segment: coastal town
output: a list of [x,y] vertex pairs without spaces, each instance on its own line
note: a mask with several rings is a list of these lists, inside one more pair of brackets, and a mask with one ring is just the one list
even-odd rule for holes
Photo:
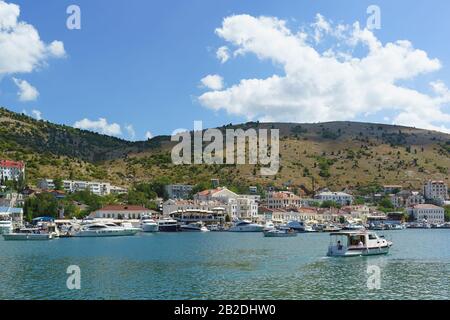
[[262,231],[281,226],[287,227],[298,232],[329,232],[343,230],[357,230],[363,228],[377,230],[413,228],[450,228],[450,205],[447,182],[442,181],[426,180],[420,190],[410,190],[401,185],[385,185],[373,188],[373,192],[362,194],[358,189],[332,190],[320,188],[308,195],[302,188],[286,187],[282,188],[254,186],[248,186],[247,192],[235,192],[232,187],[221,185],[219,179],[211,179],[210,183],[197,185],[179,184],[142,184],[129,189],[101,181],[83,181],[44,177],[38,180],[35,186],[26,184],[26,164],[20,161],[0,160],[0,232],[4,234],[18,232],[39,232],[53,224],[54,236],[72,236],[99,230],[118,227],[126,230],[125,235],[141,232],[172,231]]

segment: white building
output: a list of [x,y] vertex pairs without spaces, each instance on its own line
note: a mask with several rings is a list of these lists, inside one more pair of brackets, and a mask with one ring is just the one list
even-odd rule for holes
[[188,199],[193,189],[193,185],[174,184],[172,185],[168,185],[166,186],[166,190],[168,194],[169,199]]
[[314,197],[318,200],[322,201],[332,201],[343,206],[345,206],[352,205],[353,201],[353,196],[343,192],[334,192],[326,191],[324,192],[319,193]]
[[18,180],[21,176],[24,180],[25,176],[25,163],[20,161],[0,160],[0,178],[3,178],[3,180]]
[[425,183],[423,188],[424,192],[425,199],[430,200],[434,200],[440,202],[444,202],[447,198],[448,200],[448,188],[447,184],[443,181],[434,181],[430,180]]
[[282,191],[280,192],[269,192],[267,195],[267,207],[270,209],[296,208],[298,208],[302,206],[302,202],[300,197],[291,192],[286,191]]
[[[66,180],[62,180],[64,191],[71,193],[79,191],[90,190],[94,194],[101,196],[112,194],[118,194],[127,193],[127,189],[116,186],[114,186],[107,182],[94,182],[82,181]],[[55,185],[53,179],[40,179],[37,185],[40,189],[47,190],[55,190]]]
[[98,210],[93,212],[89,216],[90,218],[101,219],[139,219],[145,215],[151,215],[152,211],[141,206],[129,205],[108,205]]
[[441,224],[445,222],[444,215],[444,208],[435,205],[429,204],[420,204],[412,207],[408,209],[408,213],[413,216],[416,221],[419,222],[427,221],[428,223],[437,224]]
[[216,211],[223,208],[223,211],[230,212],[228,205],[224,205],[222,202],[209,200],[210,201],[190,200],[169,199],[162,204],[162,210],[164,216],[168,216],[173,214],[177,212],[200,211]]

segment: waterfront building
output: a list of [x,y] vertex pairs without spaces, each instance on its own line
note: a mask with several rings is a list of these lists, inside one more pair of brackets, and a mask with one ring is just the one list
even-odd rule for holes
[[237,194],[230,190],[225,187],[217,187],[219,188],[203,190],[194,195],[194,200],[203,201],[220,201],[226,203],[231,199],[235,199],[238,198],[238,194]]
[[444,208],[435,205],[429,204],[419,204],[412,207],[408,208],[407,212],[414,217],[415,221],[420,222],[426,221],[433,224],[441,224],[445,222],[444,217],[444,212],[445,212]]
[[242,219],[256,219],[258,215],[258,203],[260,200],[260,196],[255,194],[249,195],[243,195],[237,194],[233,192],[225,187],[220,188],[212,189],[202,191],[194,195],[194,200],[196,201],[203,202],[214,201],[218,202],[226,208],[227,213],[233,220]]
[[93,212],[89,215],[90,218],[99,219],[139,219],[143,216],[148,215],[152,215],[153,211],[144,207],[135,205],[106,205],[100,209]]
[[25,163],[21,161],[0,160],[0,177],[3,181],[8,180],[17,180],[20,178],[25,179]]
[[175,184],[173,184],[165,186],[169,199],[188,199],[191,194],[193,189],[193,185]]
[[392,194],[397,193],[403,190],[403,186],[399,185],[384,185],[383,188],[385,194]]
[[302,206],[301,198],[293,193],[288,191],[278,191],[276,192],[268,192],[266,200],[266,206],[270,209],[275,209],[298,208]]
[[326,201],[331,201],[335,202],[340,205],[345,206],[351,205],[353,202],[353,196],[349,194],[342,192],[337,192],[325,191],[317,194],[316,194],[315,198],[323,202]]
[[447,184],[443,181],[435,181],[429,180],[424,184],[423,188],[423,192],[425,197],[425,199],[430,200],[436,201],[440,203],[443,203],[447,198],[448,200],[448,188]]
[[[81,191],[90,190],[94,194],[101,196],[112,194],[120,194],[127,193],[127,189],[116,186],[114,186],[107,182],[92,182],[86,181],[66,180],[62,180],[64,191],[70,193]],[[37,185],[39,189],[46,190],[54,190],[55,188],[54,179],[40,179]]]
[[219,211],[219,209],[226,212],[230,212],[229,206],[224,204],[223,202],[211,200],[207,201],[193,200],[188,200],[170,199],[162,203],[162,210],[164,216],[169,216],[177,212],[198,211],[204,212]]
[[23,208],[11,207],[0,207],[0,215],[5,216],[10,216],[12,220],[13,223],[18,226],[22,225],[23,221]]

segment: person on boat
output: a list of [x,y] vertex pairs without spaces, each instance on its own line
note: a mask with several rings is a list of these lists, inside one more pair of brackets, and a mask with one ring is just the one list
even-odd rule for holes
[[338,250],[342,250],[343,247],[340,240],[337,242],[337,244]]

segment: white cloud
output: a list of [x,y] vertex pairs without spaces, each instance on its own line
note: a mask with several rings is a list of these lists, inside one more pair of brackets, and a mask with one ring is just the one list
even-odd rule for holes
[[33,71],[37,68],[46,64],[47,60],[52,57],[59,58],[65,56],[64,46],[62,42],[58,41],[54,41],[48,45],[41,40],[38,31],[30,24],[18,20],[20,13],[20,6],[0,0],[0,77],[5,74],[24,73],[28,73]]
[[223,79],[221,76],[217,75],[209,75],[201,79],[201,85],[205,87],[212,90],[221,90],[223,87]]
[[37,100],[36,99],[38,98],[39,94],[38,90],[27,82],[27,81],[15,78],[13,78],[13,80],[16,85],[19,89],[18,96],[19,96],[19,100],[24,102]]
[[134,139],[136,135],[135,129],[134,129],[133,125],[125,125],[125,130],[127,131],[128,135],[131,139]]
[[[221,28],[216,29],[216,34],[234,48],[234,56],[252,54],[261,60],[268,60],[283,68],[284,74],[275,74],[263,79],[242,79],[237,83],[225,89],[214,89],[200,96],[199,100],[202,105],[214,110],[222,109],[233,115],[243,116],[250,120],[311,122],[341,120],[350,120],[369,114],[374,114],[386,111],[394,112],[393,123],[450,132],[450,114],[444,112],[444,105],[450,102],[450,95],[446,86],[441,82],[430,83],[435,95],[430,95],[399,84],[405,80],[413,80],[422,75],[431,73],[440,69],[441,65],[440,60],[429,58],[426,51],[415,49],[409,41],[402,40],[383,44],[370,30],[362,29],[358,22],[351,25],[335,25],[320,15],[316,16],[316,21],[309,30],[296,33],[287,28],[285,21],[272,17],[255,17],[248,15],[235,15],[224,18]],[[333,41],[321,41],[321,43],[333,43],[326,51],[320,52],[315,46],[316,40],[328,37]],[[357,56],[354,52],[367,52]],[[364,50],[353,50],[358,46]],[[320,31],[318,38],[316,31]]]
[[216,53],[216,57],[222,62],[220,63],[224,63],[229,60],[230,56],[229,55],[229,50],[227,46],[223,46],[219,48]]
[[42,120],[42,112],[38,110],[35,109],[31,111],[33,117],[37,120]]
[[93,131],[98,132],[102,134],[114,136],[118,136],[122,135],[122,131],[120,125],[116,123],[108,123],[108,121],[104,118],[100,118],[96,121],[85,118],[79,121],[75,122],[74,127],[76,128]]
[[145,134],[145,137],[148,141],[148,139],[152,139],[153,137],[152,133],[149,131],[148,130]]

